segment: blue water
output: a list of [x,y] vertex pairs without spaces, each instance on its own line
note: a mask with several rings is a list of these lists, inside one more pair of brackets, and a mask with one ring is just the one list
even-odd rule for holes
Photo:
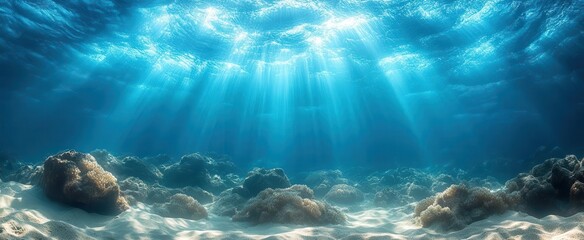
[[142,1],[108,0],[95,1],[2,0],[0,6],[0,150],[24,161],[39,162],[49,155],[65,149],[84,151],[103,148],[115,153],[146,156],[164,153],[175,157],[192,152],[213,152],[230,155],[233,161],[243,166],[283,167],[292,170],[344,167],[447,166],[471,167],[496,165],[501,161],[521,163],[533,157],[538,148],[559,146],[563,153],[584,153],[584,1],[512,1],[498,0],[468,1],[393,1],[381,0],[359,1],[265,1],[255,0],[235,1],[159,0]]

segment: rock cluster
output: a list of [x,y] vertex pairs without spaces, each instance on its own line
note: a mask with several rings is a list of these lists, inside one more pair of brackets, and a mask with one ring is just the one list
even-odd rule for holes
[[570,155],[563,158],[557,158],[549,159],[533,167],[529,173],[523,173],[508,181],[505,186],[508,194],[517,197],[519,202],[517,209],[537,217],[542,217],[551,214],[567,216],[584,209],[584,197],[583,193],[584,172],[583,161],[579,160],[574,155]]

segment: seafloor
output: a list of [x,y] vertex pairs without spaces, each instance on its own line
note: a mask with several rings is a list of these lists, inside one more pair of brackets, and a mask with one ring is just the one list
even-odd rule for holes
[[71,151],[63,152],[50,157],[38,165],[27,165],[6,157],[0,160],[0,239],[584,239],[584,161],[572,155],[542,161],[527,172],[503,182],[491,177],[476,178],[462,170],[453,169],[441,171],[407,168],[389,169],[370,172],[358,171],[322,170],[288,175],[284,169],[240,169],[225,156],[196,154],[185,155],[179,161],[163,156],[145,158],[131,157],[116,157],[104,150],[97,150],[88,154]]

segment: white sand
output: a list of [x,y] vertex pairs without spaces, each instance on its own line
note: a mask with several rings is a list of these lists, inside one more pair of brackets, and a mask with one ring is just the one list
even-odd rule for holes
[[161,217],[150,213],[147,206],[141,205],[114,217],[93,214],[52,202],[45,198],[40,189],[12,182],[0,183],[0,239],[260,239],[269,237],[272,239],[450,239],[584,239],[584,213],[565,218],[556,216],[550,216],[540,219],[518,212],[509,212],[474,223],[460,231],[445,233],[419,227],[412,220],[412,206],[390,209],[379,208],[348,213],[348,223],[344,225],[335,225],[316,227],[272,224],[255,226],[245,223],[232,222],[229,218],[212,215],[207,219],[196,221]]

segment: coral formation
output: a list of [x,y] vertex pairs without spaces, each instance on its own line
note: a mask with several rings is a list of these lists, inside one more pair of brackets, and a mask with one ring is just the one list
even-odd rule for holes
[[232,217],[233,221],[247,221],[258,224],[267,223],[286,223],[308,225],[341,224],[345,222],[345,216],[337,209],[323,202],[314,199],[313,191],[304,185],[295,185],[284,189],[275,189],[269,188],[262,191],[254,198],[250,199],[242,210]]
[[265,189],[270,188],[286,188],[292,186],[288,178],[282,169],[279,168],[269,169],[254,168],[253,170],[249,172],[247,176],[243,182],[243,188],[250,194],[246,197],[251,197],[255,196],[260,192]]
[[352,186],[345,184],[338,184],[333,186],[330,190],[324,197],[326,201],[338,204],[349,205],[360,203],[364,200],[364,196],[362,192],[356,188]]
[[68,151],[55,155],[45,159],[43,175],[40,184],[46,196],[53,200],[84,209],[89,212],[94,212],[102,214],[118,214],[129,208],[128,204],[122,195],[116,179],[112,174],[104,170],[91,155],[72,151]]
[[416,219],[423,227],[436,226],[442,230],[457,230],[463,228],[470,223],[484,219],[493,214],[500,214],[504,212],[512,206],[513,200],[509,198],[502,192],[492,192],[485,188],[478,187],[470,188],[463,185],[453,185],[443,192],[419,202],[416,207],[414,215]]
[[206,209],[195,199],[187,195],[179,193],[174,195],[170,197],[169,202],[162,204],[155,204],[156,213],[163,217],[180,218],[190,219],[194,220],[198,220],[204,218],[208,216]]

